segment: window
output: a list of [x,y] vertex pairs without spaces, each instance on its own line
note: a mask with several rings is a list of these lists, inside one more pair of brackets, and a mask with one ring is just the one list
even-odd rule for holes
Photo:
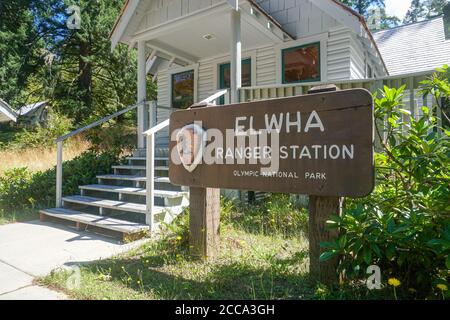
[[[219,74],[220,72],[219,79],[219,89],[227,89],[231,87],[230,71],[231,67],[230,63],[224,63],[219,66]],[[241,75],[242,87],[249,87],[252,85],[251,70],[251,59],[242,60]]]
[[320,50],[320,42],[282,50],[282,80],[284,84],[291,83],[321,81]]
[[173,74],[171,79],[172,83],[172,108],[186,109],[187,108],[194,104],[194,70],[190,70],[184,72]]
[[[226,63],[219,65],[219,89],[230,89],[231,85],[230,73],[231,65],[230,63]],[[241,71],[241,75],[242,87],[250,87],[252,84],[251,69],[251,59],[242,60]],[[219,105],[223,105],[225,100],[223,96],[218,101]]]

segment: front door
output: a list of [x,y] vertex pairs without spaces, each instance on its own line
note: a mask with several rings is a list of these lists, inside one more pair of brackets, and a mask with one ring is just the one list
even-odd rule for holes
[[[229,89],[231,86],[230,71],[231,67],[230,63],[219,64],[219,89]],[[252,69],[251,64],[251,59],[243,59],[242,62],[242,69],[241,73],[242,79],[242,87],[249,87],[252,85],[251,70]],[[219,102],[222,106],[224,103],[224,97],[221,97]]]

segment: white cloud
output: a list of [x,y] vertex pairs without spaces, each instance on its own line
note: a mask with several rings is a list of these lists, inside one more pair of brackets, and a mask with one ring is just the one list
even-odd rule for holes
[[385,0],[386,6],[386,11],[388,15],[393,15],[399,17],[400,19],[404,18],[410,6],[412,0]]

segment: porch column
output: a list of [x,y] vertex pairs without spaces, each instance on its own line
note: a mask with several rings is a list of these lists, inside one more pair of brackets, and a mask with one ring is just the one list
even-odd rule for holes
[[231,19],[231,64],[230,68],[231,96],[231,103],[239,103],[239,90],[241,87],[241,47],[241,14],[237,5],[237,0],[236,2],[236,7],[232,9],[230,15]]
[[[137,102],[139,103],[145,101],[147,96],[146,83],[146,78],[147,74],[146,69],[146,46],[145,41],[139,41],[138,44],[138,93],[138,97]],[[143,133],[148,127],[148,117],[147,106],[142,105],[138,107],[137,114],[137,119],[138,149],[145,149],[145,141]]]

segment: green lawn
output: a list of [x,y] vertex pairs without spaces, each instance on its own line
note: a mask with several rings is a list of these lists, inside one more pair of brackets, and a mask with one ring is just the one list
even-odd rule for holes
[[67,272],[56,272],[41,280],[44,284],[62,289],[70,296],[77,299],[271,299],[282,298],[287,299],[314,298],[314,291],[307,280],[307,242],[301,235],[296,239],[284,239],[279,236],[267,236],[248,233],[226,224],[222,230],[221,256],[212,262],[205,263],[190,259],[183,239],[174,237],[145,245],[138,249],[123,256],[82,267],[81,272],[82,277],[80,289],[66,290]]
[[0,207],[0,225],[3,225],[11,223],[28,221],[37,219],[39,218],[39,214],[37,209],[29,209],[13,210],[1,209]]
[[[203,262],[190,258],[187,238],[188,232],[188,220],[186,215],[178,219],[177,223],[164,233],[161,239],[150,242],[131,252],[114,258],[82,266],[80,286],[70,290],[67,285],[70,274],[66,271],[56,271],[45,277],[38,280],[40,284],[64,291],[69,297],[76,299],[189,299],[320,299],[367,298],[368,291],[353,288],[331,292],[325,287],[312,282],[308,275],[308,243],[305,237],[304,212],[296,210],[277,201],[269,201],[262,212],[261,207],[249,209],[242,214],[225,205],[222,210],[221,239],[220,256],[213,261]],[[280,221],[273,219],[272,214],[281,217]],[[286,227],[281,231],[279,223],[284,223]]]

